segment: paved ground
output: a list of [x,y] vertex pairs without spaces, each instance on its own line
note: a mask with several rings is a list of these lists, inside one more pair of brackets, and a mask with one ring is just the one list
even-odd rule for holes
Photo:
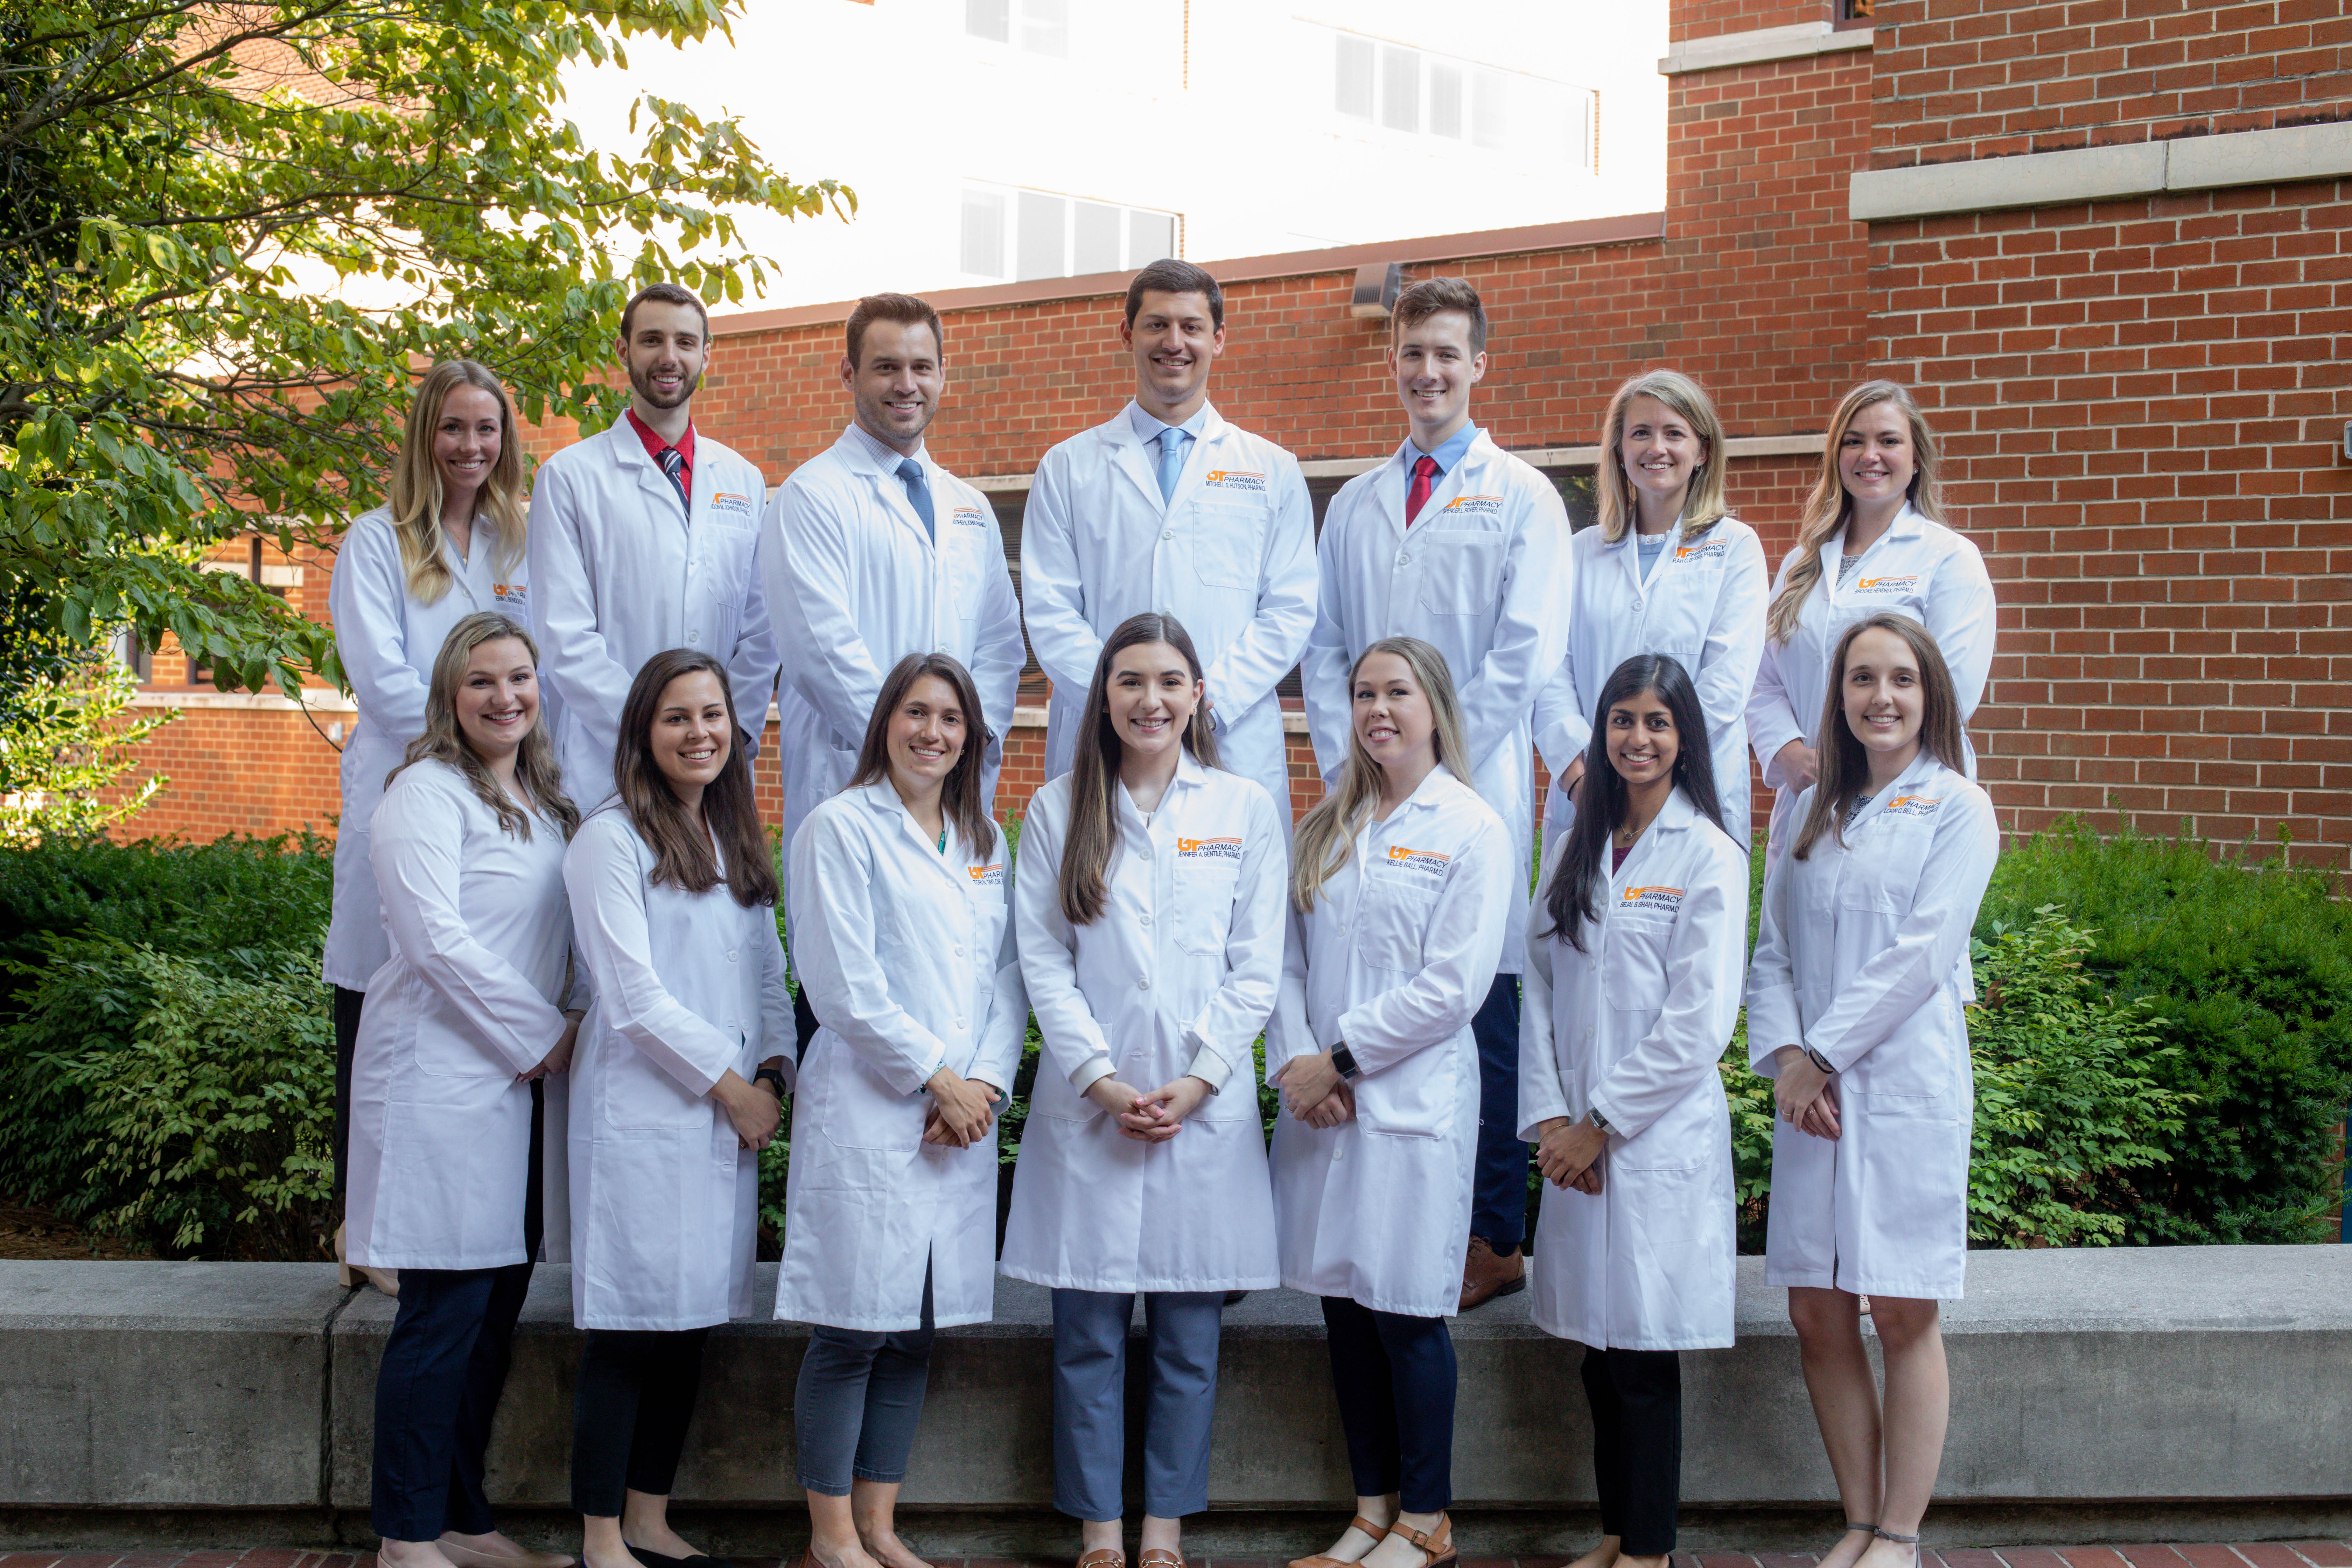
[[[2255,1543],[2079,1547],[1955,1548],[1926,1552],[1922,1568],[2352,1568],[2352,1544],[2339,1541]],[[0,1568],[373,1568],[373,1555],[270,1550],[181,1552],[152,1550],[127,1552],[0,1552]],[[1811,1568],[1818,1559],[1809,1554],[1759,1554],[1711,1552],[1675,1554],[1675,1568]],[[1071,1560],[941,1559],[934,1560],[934,1568],[1070,1568]],[[1464,1558],[1461,1568],[1560,1568],[1560,1558]],[[1263,1558],[1193,1558],[1190,1568],[1283,1568],[1276,1560]]]

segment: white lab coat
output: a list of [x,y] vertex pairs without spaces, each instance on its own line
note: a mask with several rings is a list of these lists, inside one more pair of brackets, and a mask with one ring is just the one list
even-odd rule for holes
[[[534,813],[529,839],[509,835],[458,770],[430,758],[403,770],[378,807],[370,848],[391,934],[392,955],[370,978],[354,1054],[345,1241],[349,1261],[375,1268],[474,1270],[524,1263],[531,1089],[519,1079],[559,1044],[572,928],[562,885],[565,845],[560,826]],[[551,1184],[563,1181],[562,1150],[551,1146],[542,1163]],[[584,1003],[585,985],[575,984],[574,1005]]]
[[1268,1081],[1286,1061],[1345,1042],[1359,1065],[1355,1119],[1332,1129],[1314,1130],[1283,1109],[1273,1142],[1276,1215],[1284,1285],[1317,1295],[1349,1298],[1372,1310],[1423,1318],[1456,1312],[1471,1212],[1481,1078],[1470,1023],[1491,986],[1516,888],[1525,889],[1504,824],[1475,791],[1440,766],[1388,820],[1360,831],[1346,866],[1325,883],[1311,911],[1290,918],[1281,997],[1265,1038]]
[[946,652],[972,671],[987,726],[996,738],[988,748],[987,788],[992,804],[995,771],[1013,717],[1025,653],[1020,616],[997,518],[986,497],[919,453],[935,509],[936,546],[908,501],[904,485],[875,450],[880,445],[853,426],[831,447],[803,465],[775,491],[767,508],[761,557],[779,649],[790,651],[778,697],[782,780],[782,842],[792,844],[810,811],[847,784],[886,673],[908,654]]
[[[1993,590],[1978,545],[1952,529],[1928,520],[1906,505],[1885,534],[1869,547],[1852,579],[1843,588],[1836,584],[1843,543],[1843,531],[1820,546],[1821,575],[1804,603],[1798,627],[1786,645],[1766,639],[1747,714],[1750,739],[1767,785],[1777,792],[1767,837],[1773,859],[1803,820],[1776,758],[1792,739],[1820,748],[1819,724],[1831,675],[1828,664],[1846,629],[1872,615],[1891,609],[1920,622],[1935,638],[1952,677],[1964,728],[1981,700],[1991,663],[1997,629]],[[1977,771],[1973,748],[1964,732],[1962,773],[1972,781]],[[1774,579],[1775,595],[1794,561],[1793,551]]]
[[1286,744],[1276,686],[1299,662],[1315,615],[1317,586],[1311,500],[1297,460],[1286,449],[1225,422],[1211,406],[1171,497],[1163,501],[1158,480],[1158,454],[1139,442],[1131,423],[1132,403],[1108,421],[1052,447],[1035,471],[1024,516],[1021,595],[1031,647],[1053,686],[1045,773],[1049,779],[1069,770],[1076,751],[1075,728],[1104,640],[1123,620],[1140,612],[1167,612],[1184,625],[1203,664],[1221,756],[1230,770],[1258,782],[1279,805],[1287,833],[1289,790]]
[[[1693,679],[1708,733],[1709,753],[1726,828],[1744,849],[1751,838],[1746,711],[1763,647],[1768,578],[1762,547],[1753,530],[1735,518],[1724,517],[1696,541],[1685,542],[1679,521],[1670,531],[1646,583],[1633,530],[1612,544],[1598,527],[1585,529],[1570,541],[1575,600],[1568,623],[1568,654],[1536,701],[1534,739],[1555,779],[1587,751],[1601,690],[1620,665],[1635,655],[1659,654],[1675,658]],[[1564,788],[1548,795],[1546,842],[1563,834],[1574,815]]]
[[[433,667],[452,626],[470,614],[497,609],[528,625],[528,564],[520,558],[501,572],[488,528],[478,524],[469,552],[463,557],[445,544],[444,556],[454,581],[437,602],[426,605],[410,594],[389,510],[376,509],[355,519],[340,544],[329,588],[329,605],[340,658],[355,695],[358,710],[340,756],[341,807],[333,867],[334,894],[321,973],[328,984],[362,992],[391,952],[369,848],[370,820],[410,742],[423,732]],[[551,723],[553,714],[543,708],[541,723]]]
[[1501,819],[1514,847],[1513,909],[1501,950],[1500,973],[1517,973],[1524,963],[1534,823],[1531,716],[1538,692],[1561,662],[1573,595],[1568,523],[1559,494],[1540,472],[1503,450],[1482,430],[1455,468],[1441,476],[1411,530],[1403,523],[1411,442],[1382,465],[1351,479],[1329,502],[1318,547],[1321,598],[1302,669],[1303,691],[1318,767],[1329,786],[1346,762],[1352,722],[1349,672],[1365,647],[1388,637],[1414,637],[1429,642],[1445,657],[1460,701],[1475,789]]
[[585,1329],[681,1331],[750,1315],[757,1214],[757,1153],[745,1149],[710,1090],[730,1068],[749,1080],[761,1060],[782,1054],[789,1083],[794,1038],[783,955],[772,907],[739,905],[723,881],[699,895],[648,880],[656,858],[617,804],[590,816],[576,836],[563,868],[580,944],[596,991],[575,1052],[570,1132],[574,1326]]
[[2000,848],[1996,818],[1987,794],[1923,752],[1901,778],[1873,799],[1841,843],[1824,833],[1802,861],[1785,852],[1769,864],[1748,998],[1750,1063],[1760,1075],[1775,1076],[1780,1046],[1811,1046],[1836,1066],[1842,1136],[1824,1142],[1776,1121],[1767,1252],[1767,1282],[1909,1299],[1958,1300],[1963,1288],[1973,1080],[1963,1005],[1970,994],[1969,937]]
[[[1188,753],[1148,826],[1123,786],[1116,787],[1118,837],[1106,869],[1107,910],[1095,922],[1073,928],[1061,909],[1058,877],[1069,824],[1071,773],[1038,790],[1024,817],[1014,905],[1023,973],[1045,1046],[1022,1142],[1001,1268],[1005,1275],[1049,1287],[1108,1292],[1266,1289],[1279,1283],[1271,1192],[1256,1094],[1253,1047],[1277,999],[1285,936],[1286,840],[1274,802],[1255,782],[1202,765]],[[1147,1091],[1191,1073],[1215,1087],[1165,1144],[1130,1141],[1083,1089],[1111,1073]]]
[[779,667],[759,562],[764,483],[757,466],[697,430],[690,524],[672,487],[625,416],[604,431],[552,455],[537,470],[530,506],[529,541],[532,619],[545,681],[562,700],[556,734],[568,792],[584,812],[609,796],[621,710],[637,671],[656,653],[680,647],[709,653],[726,666],[738,717],[756,753]]
[[[1713,1348],[1733,1343],[1737,1240],[1729,1112],[1717,1064],[1737,1025],[1745,979],[1748,856],[1676,790],[1615,872],[1602,871],[1580,952],[1538,910],[1524,983],[1518,1122],[1522,1139],[1538,1141],[1539,1123],[1554,1116],[1580,1120],[1596,1106],[1611,1125],[1599,1194],[1547,1187],[1531,1252],[1532,1320],[1547,1331],[1592,1346],[1647,1351]],[[1548,844],[1545,896],[1567,846]]]
[[810,1042],[794,1100],[785,1239],[774,1316],[867,1332],[918,1329],[927,1260],[932,1271],[934,1321],[940,1328],[988,1321],[992,1310],[998,1157],[996,1129],[964,1150],[922,1142],[929,1078],[942,1066],[1009,1092],[1023,1052],[1028,1010],[1010,927],[1008,848],[1002,836],[985,857],[952,828],[945,853],[919,828],[887,779],[836,795],[812,812],[793,845],[797,973],[824,1026]]

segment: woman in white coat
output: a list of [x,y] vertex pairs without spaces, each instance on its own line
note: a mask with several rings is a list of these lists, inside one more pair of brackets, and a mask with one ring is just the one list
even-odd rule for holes
[[1762,650],[1768,576],[1762,547],[1754,531],[1727,511],[1721,425],[1705,388],[1680,372],[1658,369],[1630,379],[1616,391],[1605,416],[1601,447],[1613,459],[1601,466],[1599,524],[1576,533],[1569,544],[1574,600],[1568,621],[1568,656],[1536,701],[1535,742],[1554,769],[1545,816],[1547,840],[1563,836],[1573,815],[1570,795],[1584,769],[1599,689],[1627,659],[1644,653],[1669,656],[1685,670],[1698,695],[1725,827],[1744,848],[1750,837],[1746,711]]
[[[1776,1124],[1767,1246],[1767,1281],[1788,1287],[1806,1379],[1849,1521],[1846,1536],[1823,1560],[1831,1568],[1910,1568],[1940,1458],[1950,1399],[1937,1303],[1962,1295],[1973,1082],[1965,1018],[1970,933],[1998,853],[1999,835],[1990,798],[1960,773],[1962,701],[1932,636],[1909,616],[1881,612],[1848,628],[1833,650],[1834,682],[1819,720],[1824,744],[1821,781],[1800,800],[1801,826],[1769,868],[1747,1005],[1751,1067],[1775,1080]],[[1866,1295],[1885,1358],[1885,1387],[1882,1404],[1859,1329],[1860,1298]]]
[[561,878],[566,841],[579,820],[564,793],[541,715],[534,646],[516,620],[484,611],[457,623],[434,662],[422,722],[379,808],[368,845],[390,934],[390,955],[373,976],[355,1044],[347,1237],[350,1257],[362,1266],[402,1270],[404,1288],[377,1380],[371,1512],[385,1568],[555,1568],[572,1559],[523,1550],[495,1529],[483,1489],[484,1454],[541,1237],[532,1092],[541,1078],[565,1070],[581,1016],[563,1000],[572,935]]
[[1738,1021],[1746,961],[1748,857],[1726,832],[1714,779],[1711,724],[1693,679],[1671,656],[1643,653],[1622,662],[1598,693],[1582,802],[1568,837],[1554,847],[1538,933],[1530,937],[1521,1068],[1520,1136],[1537,1143],[1538,1170],[1558,1188],[1541,1206],[1533,1265],[1533,1320],[1547,1331],[1586,1345],[1580,1373],[1591,1412],[1602,1542],[1572,1568],[1610,1568],[1620,1561],[1663,1568],[1675,1545],[1681,1447],[1679,1352],[1733,1343],[1736,1246],[1729,1111],[1717,1065]]
[[1019,1064],[1029,1014],[1012,936],[1005,843],[987,812],[983,775],[989,738],[971,675],[948,654],[906,656],[885,678],[849,786],[810,814],[791,847],[795,965],[821,1024],[800,1069],[776,1315],[815,1326],[795,1390],[798,1476],[812,1511],[812,1539],[804,1563],[834,1568],[922,1568],[895,1532],[895,1506],[923,1402],[933,1328],[985,1321],[992,1316],[998,1159],[994,1111]]
[[775,913],[777,878],[757,809],[726,666],[708,653],[673,648],[652,656],[639,671],[622,706],[613,796],[583,823],[563,866],[579,941],[596,992],[574,1068],[571,1140],[574,1325],[588,1331],[575,1398],[572,1484],[588,1568],[669,1568],[701,1556],[669,1527],[666,1507],[698,1393],[704,1344],[711,1326],[751,1314],[759,1153],[778,1129],[793,1030]]
[[1288,1114],[1278,1122],[1272,1153],[1282,1282],[1321,1298],[1333,1373],[1357,1495],[1355,1517],[1332,1547],[1301,1565],[1364,1562],[1375,1568],[1442,1568],[1456,1560],[1448,1508],[1456,1366],[1445,1319],[1459,1308],[1482,1086],[1471,1020],[1486,995],[1516,906],[1513,885],[1520,862],[1502,821],[1471,787],[1459,707],[1443,655],[1417,638],[1373,641],[1350,669],[1352,739],[1338,787],[1298,825],[1290,890],[1293,910],[1281,997],[1265,1038],[1269,1080],[1279,1084]]
[[[430,673],[454,626],[475,614],[499,610],[527,625],[523,458],[511,404],[495,374],[473,361],[438,363],[422,378],[413,400],[385,505],[353,521],[340,545],[328,593],[339,658],[356,699],[356,717],[340,756],[341,805],[334,860],[334,889],[322,972],[332,991],[338,1050],[333,1192],[339,1201],[345,1193],[352,1057],[364,994],[392,952],[370,852],[371,818],[412,742],[425,731]],[[392,1272],[370,1269],[366,1276],[388,1293],[397,1290]],[[541,715],[534,727],[552,733],[551,715]],[[345,1286],[356,1283],[346,1257]]]
[[1054,1290],[1055,1508],[1081,1521],[1080,1568],[1121,1568],[1127,1337],[1136,1292],[1144,1292],[1151,1360],[1144,1424],[1142,1563],[1179,1568],[1182,1517],[1204,1510],[1222,1313],[1227,1291],[1271,1288],[1279,1282],[1270,1187],[1255,1092],[1253,1046],[1274,1006],[1281,977],[1287,851],[1281,818],[1262,785],[1220,768],[1200,658],[1175,618],[1148,612],[1122,622],[1105,643],[1081,710],[1074,769],[1039,789],[1025,816],[1014,901],[1022,968],[1045,1053],[1024,1126],[1001,1269]]
[[1767,851],[1774,860],[1799,827],[1797,798],[1819,778],[1821,731],[1816,728],[1831,687],[1831,654],[1848,629],[1868,616],[1888,611],[1906,616],[1928,629],[1952,677],[1962,734],[1949,765],[1972,781],[1977,765],[1965,731],[1989,678],[1997,630],[1992,586],[1978,546],[1944,521],[1937,478],[1938,449],[1934,433],[1906,389],[1890,381],[1871,381],[1850,391],[1831,417],[1821,474],[1806,503],[1796,544],[1782,563],[1767,611],[1765,643],[1748,710],[1748,734],[1766,784],[1776,791]]

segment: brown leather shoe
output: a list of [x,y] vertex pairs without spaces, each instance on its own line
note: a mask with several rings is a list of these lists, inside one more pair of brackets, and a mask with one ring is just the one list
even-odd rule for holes
[[1474,1235],[1469,1239],[1458,1310],[1466,1313],[1498,1297],[1518,1292],[1526,1288],[1524,1253],[1517,1247],[1507,1254],[1497,1254],[1486,1238]]
[[[1291,1561],[1286,1568],[1359,1568],[1357,1563],[1318,1553],[1308,1557]],[[1359,1515],[1350,1520],[1351,1527],[1369,1536],[1376,1547],[1388,1535],[1389,1530]]]

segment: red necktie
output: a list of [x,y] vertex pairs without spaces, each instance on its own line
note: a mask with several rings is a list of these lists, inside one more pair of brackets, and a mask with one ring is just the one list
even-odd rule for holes
[[1413,476],[1408,493],[1406,504],[1406,521],[1408,528],[1430,498],[1439,466],[1433,458],[1425,455],[1419,458],[1413,465]]

